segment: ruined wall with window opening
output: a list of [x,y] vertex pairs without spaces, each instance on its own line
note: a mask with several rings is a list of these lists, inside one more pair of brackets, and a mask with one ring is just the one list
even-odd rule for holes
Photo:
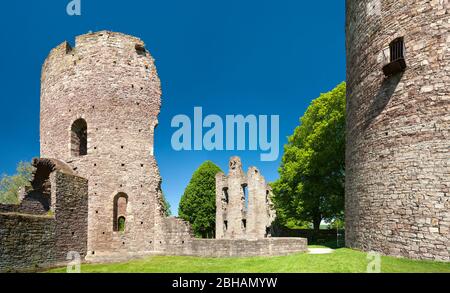
[[[88,183],[86,179],[74,175],[70,168],[60,161],[47,159],[37,159],[32,162],[35,169],[30,188],[26,191],[19,205],[11,206],[0,205],[0,272],[27,269],[34,269],[66,262],[67,254],[72,251],[79,253],[81,258],[85,258],[87,251],[88,193]],[[41,192],[45,187],[45,193]]]
[[266,238],[271,236],[272,223],[276,217],[270,199],[270,195],[271,189],[257,168],[253,167],[249,168],[247,175],[242,168],[242,163],[239,157],[231,157],[229,164],[229,172],[227,176],[222,173],[216,174],[216,239],[259,239]]
[[[154,154],[154,133],[161,105],[161,88],[154,61],[140,39],[119,33],[103,31],[78,36],[73,47],[67,41],[53,49],[43,65],[41,78],[40,137],[41,159],[34,160],[35,170],[30,188],[21,192],[21,205],[0,205],[0,271],[29,268],[36,264],[42,266],[53,265],[64,260],[69,251],[79,252],[83,261],[105,261],[124,260],[151,254],[165,254],[211,256],[277,255],[306,250],[306,239],[256,239],[268,236],[267,226],[271,223],[271,214],[267,208],[268,189],[263,178],[255,168],[251,168],[238,186],[230,185],[230,200],[235,200],[235,193],[240,193],[236,199],[243,207],[248,205],[249,211],[237,211],[238,226],[246,231],[241,242],[194,239],[190,224],[178,218],[166,218],[163,206],[160,175]],[[248,202],[244,197],[248,192]]]
[[[154,61],[140,39],[119,33],[102,31],[76,37],[75,44],[63,43],[51,51],[43,66],[41,82],[41,157],[57,158],[68,163],[76,174],[89,180],[89,256],[101,255],[106,256],[112,252],[129,254],[154,251],[154,240],[163,233],[158,230],[163,217],[160,186],[161,180],[157,164],[153,153],[154,143],[154,130],[158,123],[161,100],[161,88]],[[119,194],[125,194],[127,198],[125,205],[120,199],[117,206],[115,200]],[[124,222],[123,231],[119,231],[119,221]]]

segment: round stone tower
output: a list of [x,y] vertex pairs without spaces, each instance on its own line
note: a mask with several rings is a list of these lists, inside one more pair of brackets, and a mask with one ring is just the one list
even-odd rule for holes
[[450,30],[449,0],[347,0],[346,30],[347,62],[347,137],[346,160],[346,245],[354,248],[377,251],[384,254],[423,259],[450,260],[450,112]]
[[160,177],[153,151],[154,130],[157,124],[161,100],[160,82],[153,59],[140,39],[123,34],[103,31],[77,36],[74,48],[66,42],[53,49],[44,64],[41,79],[41,111],[40,115],[41,149],[41,157],[60,159],[69,164],[78,175],[89,179],[88,248],[88,256],[100,256],[111,252],[138,253],[154,250],[158,224],[162,217]]

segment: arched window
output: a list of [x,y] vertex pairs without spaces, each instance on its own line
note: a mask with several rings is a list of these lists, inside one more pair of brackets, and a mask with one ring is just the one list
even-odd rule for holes
[[123,232],[125,231],[126,213],[127,209],[128,197],[125,193],[119,193],[114,197],[113,208],[113,231],[118,231]]
[[85,120],[80,118],[73,123],[71,129],[71,152],[72,156],[76,157],[83,156],[87,155],[87,124]]

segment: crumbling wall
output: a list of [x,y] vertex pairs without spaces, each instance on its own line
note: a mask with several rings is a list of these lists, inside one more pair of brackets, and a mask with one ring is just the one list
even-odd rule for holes
[[209,257],[213,258],[220,257],[242,257],[265,256],[274,256],[285,255],[295,253],[307,252],[307,242],[306,238],[269,238],[249,240],[245,239],[194,239],[196,238],[181,242],[182,244],[174,246],[168,246],[171,248],[164,251],[164,255],[178,255],[204,257]]
[[0,204],[0,213],[9,213],[18,212],[19,206],[20,205],[10,204]]
[[240,257],[263,256],[272,256],[303,252],[307,250],[307,238],[272,238],[250,239],[204,239],[194,238],[190,224],[178,218],[165,218],[163,222],[162,230],[165,232],[162,238],[155,245],[155,252],[164,255],[179,255],[205,257]]
[[43,267],[66,261],[67,252],[74,251],[79,253],[82,259],[86,254],[87,246],[87,206],[88,202],[87,185],[87,180],[76,176],[56,171],[51,175],[55,182],[52,186],[52,190],[55,194],[55,213],[42,214],[25,214],[12,211],[7,212],[4,208],[0,214],[0,271],[12,271],[26,269],[32,269],[36,267]]
[[192,239],[192,251],[190,255],[205,257],[242,257],[265,256],[277,256],[303,252],[307,252],[307,240],[304,238],[265,238],[252,240],[242,239]]
[[56,240],[56,244],[55,253],[58,260],[64,260],[68,252],[73,251],[79,253],[83,260],[87,253],[88,221],[88,183],[87,179],[72,175],[66,174],[59,172],[55,172],[55,182],[56,204],[55,214],[56,226],[55,236]]
[[222,173],[216,174],[216,239],[257,239],[270,237],[270,228],[275,217],[275,212],[272,210],[270,198],[270,186],[267,185],[264,178],[256,167],[251,167],[246,175],[242,169],[242,163],[239,157],[231,157],[229,164],[229,172],[227,177]]
[[155,245],[155,251],[162,252],[169,255],[176,254],[190,254],[192,250],[191,245],[194,235],[191,226],[188,222],[184,221],[181,219],[172,217],[162,219],[162,224],[161,229],[163,233],[160,238],[157,239]]

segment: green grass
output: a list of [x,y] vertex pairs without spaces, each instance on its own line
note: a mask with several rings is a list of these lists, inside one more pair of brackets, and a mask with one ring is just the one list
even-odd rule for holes
[[[208,258],[173,256],[155,256],[137,260],[122,263],[104,264],[86,264],[81,266],[81,272],[86,273],[116,273],[120,272],[133,273],[240,273],[311,272],[348,273],[366,272],[367,262],[366,253],[344,248],[339,248],[333,254],[319,255],[314,255],[302,253],[287,256],[271,257],[231,258]],[[450,263],[411,260],[407,259],[388,257],[383,256],[381,259],[381,268],[382,272],[450,272]],[[65,268],[58,268],[49,271],[52,272],[65,272]]]

